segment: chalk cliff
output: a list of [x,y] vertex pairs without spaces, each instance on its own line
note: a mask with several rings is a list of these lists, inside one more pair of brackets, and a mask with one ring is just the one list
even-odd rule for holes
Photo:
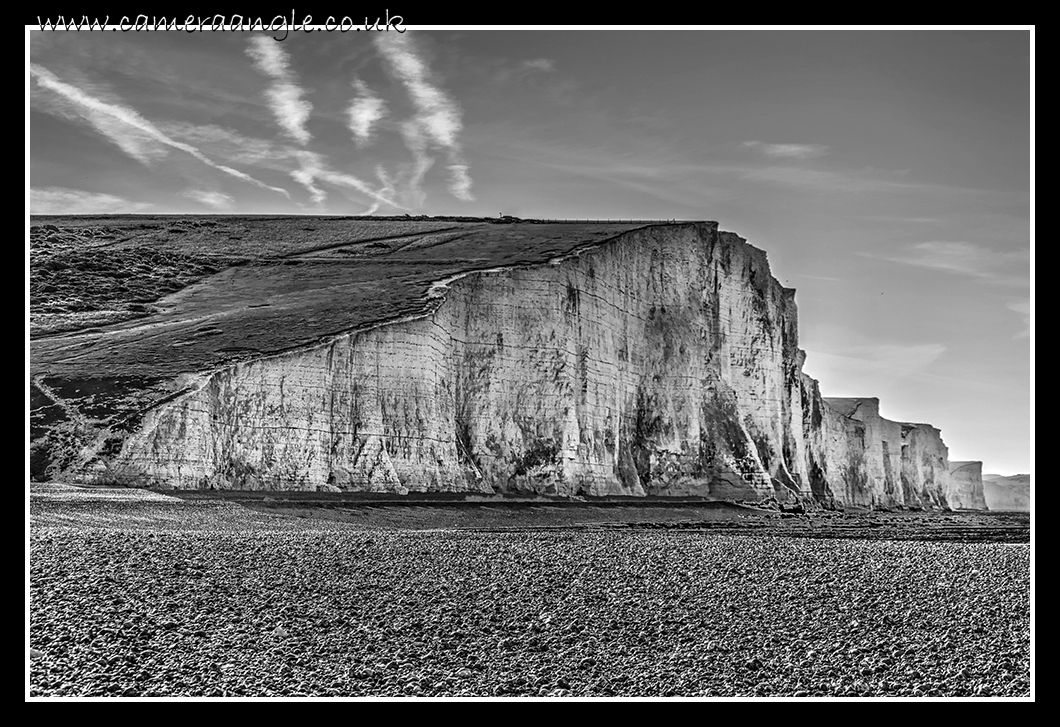
[[950,481],[949,496],[949,504],[952,508],[984,510],[988,508],[982,474],[982,461],[950,461],[949,466]]
[[805,434],[809,444],[809,472],[827,473],[825,478],[838,502],[849,505],[947,507],[950,490],[947,447],[942,441],[939,430],[929,425],[891,421],[880,416],[880,401],[876,398],[826,398],[818,405],[819,394],[815,387],[803,386],[804,401],[819,408]]
[[519,265],[455,275],[431,287],[425,312],[333,336],[287,352],[253,358],[183,378],[184,393],[148,410],[129,432],[94,437],[63,477],[173,488],[406,492],[423,491],[532,493],[554,495],[697,495],[733,499],[813,500],[826,505],[975,507],[974,485],[952,485],[945,446],[933,426],[884,420],[877,399],[825,399],[816,381],[803,374],[794,293],[772,277],[765,253],[709,222],[636,228],[538,264]]

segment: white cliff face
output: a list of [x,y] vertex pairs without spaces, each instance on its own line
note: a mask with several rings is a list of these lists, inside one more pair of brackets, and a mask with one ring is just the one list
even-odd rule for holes
[[450,283],[442,302],[430,316],[388,324],[311,348],[235,366],[213,373],[199,390],[150,414],[105,474],[181,488],[312,489],[371,491],[495,491],[558,494],[698,494],[759,498],[799,484],[791,395],[779,395],[798,370],[793,296],[771,277],[764,253],[708,224],[641,230],[551,264],[468,275]]
[[[947,450],[938,430],[930,425],[895,422],[880,416],[878,398],[820,398],[815,381],[804,382],[804,410],[814,412],[805,429],[808,446],[807,471],[816,475],[818,485],[814,493],[817,500],[825,502],[830,495],[838,504],[859,506],[950,507],[951,488]],[[828,493],[824,498],[817,490]]]
[[643,228],[546,264],[466,274],[433,289],[439,303],[425,316],[387,323],[292,352],[229,366],[204,376],[199,388],[150,412],[115,456],[101,457],[79,476],[175,488],[361,491],[405,493],[416,491],[540,493],[558,495],[695,495],[734,499],[811,497],[824,504],[881,505],[935,503],[946,454],[935,429],[883,420],[877,400],[822,400],[816,382],[802,374],[794,293],[771,276],[765,253],[709,223]]
[[[839,443],[843,452],[847,474],[845,478],[843,502],[847,504],[893,506],[901,501],[901,435],[899,423],[882,418],[879,413],[879,400],[875,398],[825,398],[825,403],[834,413],[829,418],[830,428],[838,430],[838,439],[847,441]],[[837,414],[845,419],[837,423]]]
[[938,429],[926,424],[908,424],[901,425],[902,441],[902,476],[903,504],[925,507],[960,507],[953,503],[952,488],[948,458],[948,449],[942,440]]
[[949,465],[949,486],[947,490],[947,496],[950,507],[964,509],[987,509],[987,501],[985,495],[982,473],[982,461],[951,461]]

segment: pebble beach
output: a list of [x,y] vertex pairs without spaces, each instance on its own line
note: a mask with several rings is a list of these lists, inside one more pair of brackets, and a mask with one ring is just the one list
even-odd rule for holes
[[467,528],[367,529],[357,523],[260,511],[221,501],[189,501],[141,491],[98,491],[37,485],[30,509],[29,697],[610,697],[1031,697],[1030,543],[795,537],[769,526],[738,534],[691,527]]

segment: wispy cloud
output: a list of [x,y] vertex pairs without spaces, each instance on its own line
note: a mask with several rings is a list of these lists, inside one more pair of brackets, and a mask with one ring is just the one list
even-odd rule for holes
[[1030,319],[1031,311],[1029,298],[1011,300],[1005,305],[1008,309],[1021,314],[1025,328],[1013,336],[1015,338],[1025,338],[1030,336]]
[[449,164],[447,167],[450,173],[450,190],[453,195],[459,199],[467,201],[475,200],[471,192],[472,180],[469,174],[469,168],[467,164]]
[[760,141],[745,141],[742,145],[747,148],[751,149],[771,157],[790,159],[808,159],[821,156],[827,152],[827,147],[819,144],[783,144],[767,143]]
[[840,171],[829,171],[796,166],[770,166],[761,168],[743,167],[714,167],[719,172],[729,171],[736,173],[744,180],[782,186],[810,192],[882,192],[905,191],[921,186],[915,184],[886,178],[867,172],[856,173]]
[[297,76],[291,71],[288,56],[281,44],[266,36],[256,36],[250,39],[246,52],[261,72],[274,80],[266,92],[270,108],[281,128],[292,138],[302,145],[308,144],[312,137],[305,127],[313,108],[312,104],[303,99],[304,91],[299,85]]
[[[983,195],[982,191],[927,184],[908,180],[902,172],[870,168],[856,169],[815,169],[802,164],[778,164],[763,160],[742,163],[698,162],[686,152],[677,151],[665,145],[659,148],[628,142],[621,146],[603,142],[594,147],[587,145],[563,145],[553,142],[546,144],[530,139],[513,140],[506,135],[501,152],[490,152],[495,156],[502,155],[526,163],[544,164],[559,169],[615,181],[621,176],[628,181],[653,187],[668,185],[671,189],[667,196],[672,197],[674,193],[686,195],[694,185],[698,189],[711,188],[711,198],[734,196],[749,185],[786,189],[805,194],[817,195],[824,193],[839,195],[870,194],[940,194]],[[480,138],[489,136],[480,132]]]
[[294,180],[306,188],[310,195],[311,205],[322,206],[327,198],[327,193],[321,188],[315,184],[317,178],[321,170],[322,159],[319,155],[312,152],[304,152],[301,157],[299,167],[290,173]]
[[[59,95],[90,124],[129,155],[145,164],[149,164],[158,152],[152,152],[149,144],[153,143],[183,151],[199,161],[219,171],[265,189],[289,196],[287,190],[269,185],[239,170],[214,162],[193,146],[173,139],[130,107],[117,103],[103,101],[61,80],[44,67],[37,64],[31,64],[30,69],[40,86]],[[130,143],[130,139],[138,140]]]
[[292,147],[272,141],[248,136],[232,129],[210,124],[203,125],[177,121],[168,121],[157,124],[165,133],[176,139],[199,147],[215,156],[231,162],[287,171],[291,167],[290,160]]
[[383,204],[401,209],[408,209],[393,199],[385,190],[378,190],[356,176],[335,170],[329,167],[323,155],[312,151],[293,149],[292,154],[298,161],[299,167],[291,173],[292,177],[310,192],[312,203],[319,205],[326,200],[326,192],[318,186],[316,182],[323,182],[334,186],[359,192],[373,199],[373,211]]
[[360,79],[355,79],[352,84],[358,93],[348,108],[348,120],[349,128],[358,146],[363,146],[372,140],[374,125],[386,115],[386,103],[379,97]]
[[462,129],[461,110],[445,91],[430,82],[430,70],[417,54],[410,38],[403,34],[388,34],[376,38],[376,45],[394,73],[404,85],[417,111],[415,118],[430,139],[444,148],[458,147],[457,136]]
[[555,68],[555,63],[551,59],[543,58],[538,58],[536,59],[526,60],[521,65],[521,67],[530,70],[546,72],[552,72]]
[[536,165],[556,170],[568,175],[592,179],[601,187],[615,186],[641,193],[669,204],[681,205],[700,214],[704,207],[732,197],[733,190],[725,186],[704,184],[700,174],[701,167],[683,165],[667,161],[653,166],[649,161],[627,161],[622,158],[621,151],[601,151],[580,149],[530,141],[516,142],[507,141],[501,147],[490,150],[489,155],[518,165]]
[[885,256],[862,253],[867,256],[887,260],[891,262],[976,278],[997,283],[1027,283],[1029,279],[1029,266],[1027,275],[1016,275],[1015,269],[1029,264],[1029,251],[1023,250],[1000,252],[983,246],[961,241],[928,241],[910,245],[902,255]]
[[[387,33],[374,37],[375,44],[394,76],[402,82],[416,111],[411,121],[420,128],[418,136],[403,129],[403,139],[418,144],[422,141],[440,148],[446,153],[450,175],[449,190],[458,199],[469,201],[474,199],[470,191],[471,181],[459,137],[462,128],[462,113],[460,107],[446,92],[431,81],[430,69],[417,53],[410,34]],[[427,144],[418,148],[409,147],[417,160],[417,167],[423,167]]]
[[203,205],[219,211],[233,209],[235,201],[233,197],[218,191],[211,191],[191,189],[184,191],[185,196]]
[[113,195],[59,187],[49,187],[31,190],[31,214],[116,214],[140,212],[152,208],[151,204],[131,201],[125,198]]
[[335,171],[328,163],[325,155],[287,143],[277,142],[246,136],[237,131],[214,125],[198,125],[173,122],[164,126],[172,135],[188,141],[194,141],[221,157],[232,161],[281,171],[290,176],[309,193],[309,204],[321,212],[329,194],[321,185],[329,184],[343,189],[359,191],[371,198],[373,206],[387,205],[401,209],[406,209],[400,201],[395,201],[394,188],[373,188],[371,184],[351,174]]
[[[807,350],[806,366],[808,372],[823,383],[858,380],[876,383],[924,376],[933,363],[939,359],[947,349],[938,343],[914,344],[884,343],[866,343],[839,347],[828,350]],[[835,395],[860,395],[864,392],[846,391],[841,387]]]
[[[499,58],[493,59],[476,59],[476,65],[468,71],[488,78],[488,82],[504,87],[525,82],[545,74],[553,73],[556,69],[556,63],[551,59],[541,57],[519,61]],[[552,90],[551,86],[547,87],[539,86],[546,94]]]
[[425,198],[425,194],[422,189],[422,181],[426,174],[433,165],[435,160],[427,154],[428,140],[421,125],[414,120],[405,120],[400,126],[401,134],[406,147],[413,155],[413,164],[405,166],[396,179],[391,179],[391,185],[395,182],[403,190],[402,197],[408,205],[414,208],[421,206]]
[[[148,132],[130,125],[120,118],[102,111],[73,102],[69,97],[60,93],[36,94],[34,100],[39,103],[40,108],[47,113],[78,124],[86,122],[96,131],[130,157],[149,168],[169,155],[172,149]],[[103,103],[121,106],[106,98],[111,95],[104,89],[91,88],[91,91],[82,90],[86,95],[93,96]],[[46,84],[42,84],[42,88],[49,88]]]

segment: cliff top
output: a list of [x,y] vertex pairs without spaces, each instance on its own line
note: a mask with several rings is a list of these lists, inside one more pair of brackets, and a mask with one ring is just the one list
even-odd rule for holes
[[468,271],[540,263],[588,245],[597,244],[645,224],[534,222],[439,218],[221,217],[127,217],[34,217],[31,232],[31,364],[34,375],[163,376],[208,369],[233,361],[303,346],[338,333],[421,312],[431,283]]

